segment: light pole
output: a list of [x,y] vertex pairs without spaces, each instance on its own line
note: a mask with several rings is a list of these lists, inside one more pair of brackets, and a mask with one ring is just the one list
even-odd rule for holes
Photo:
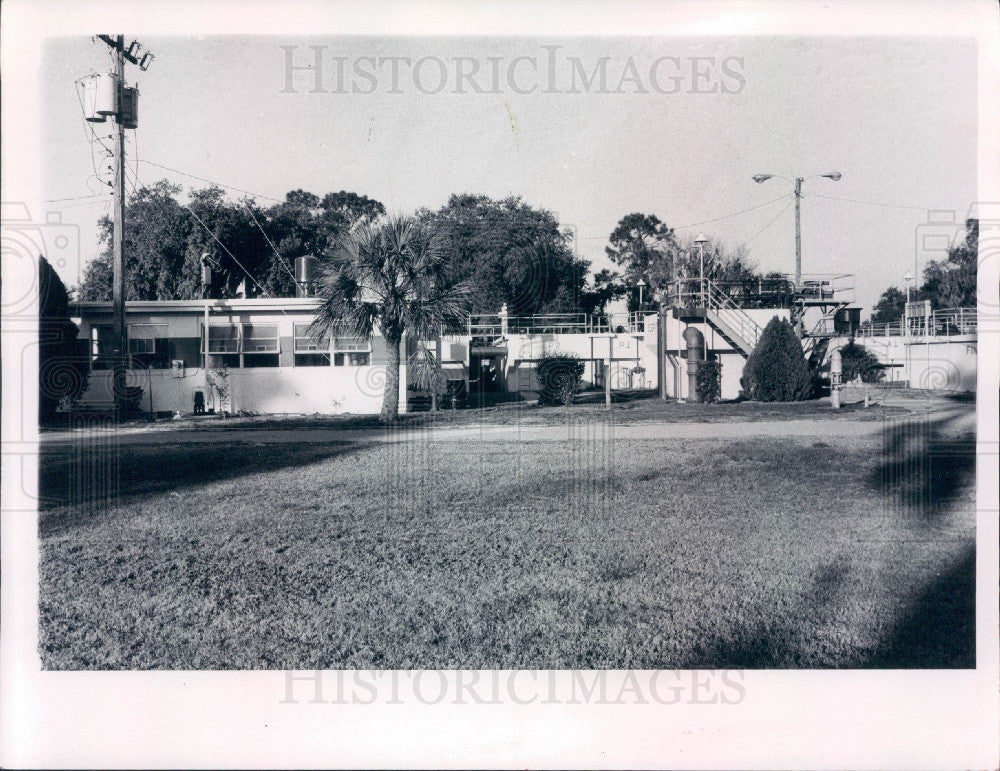
[[[802,183],[811,177],[796,177],[794,181],[795,209],[795,252],[796,256],[795,283],[796,290],[800,287],[802,274],[801,267],[801,224],[800,215],[801,211]],[[784,178],[779,175],[767,174],[756,174],[751,178],[759,184],[776,177]],[[837,171],[815,176],[829,179],[833,181],[839,181],[842,175]]]
[[906,301],[908,305],[911,301],[911,285],[914,280],[914,276],[909,272],[904,276],[904,280],[906,283]]
[[704,271],[704,247],[708,240],[704,233],[699,233],[694,242],[698,246],[699,254],[699,263],[700,265],[699,274],[700,296],[701,294],[702,307],[706,307],[706,297]]
[[640,278],[637,285],[639,290],[639,305],[638,310],[641,312],[643,308],[643,295],[644,289],[647,285],[645,281]]

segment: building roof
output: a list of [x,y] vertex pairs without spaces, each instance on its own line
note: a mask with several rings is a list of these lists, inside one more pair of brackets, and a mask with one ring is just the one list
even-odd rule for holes
[[[316,312],[323,301],[314,297],[297,298],[208,299],[140,301],[126,301],[125,306],[126,313],[146,313],[167,314],[204,313],[207,304],[210,311],[227,312],[254,311],[305,312]],[[113,312],[113,305],[111,301],[78,301],[70,305],[71,315],[78,316],[96,315]]]

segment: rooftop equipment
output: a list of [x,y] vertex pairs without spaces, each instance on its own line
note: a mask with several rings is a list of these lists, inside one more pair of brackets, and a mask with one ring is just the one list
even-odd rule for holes
[[307,255],[296,258],[295,265],[296,297],[308,297],[313,296],[315,289],[315,283],[318,273],[318,260],[314,256]]

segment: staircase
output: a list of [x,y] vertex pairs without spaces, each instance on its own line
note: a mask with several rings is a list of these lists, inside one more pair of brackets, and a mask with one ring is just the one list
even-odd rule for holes
[[675,317],[688,321],[705,322],[729,343],[728,344],[745,358],[754,350],[762,330],[751,317],[711,280],[706,279],[696,283],[697,291],[689,291],[679,296],[678,301],[682,307],[675,307],[674,312]]

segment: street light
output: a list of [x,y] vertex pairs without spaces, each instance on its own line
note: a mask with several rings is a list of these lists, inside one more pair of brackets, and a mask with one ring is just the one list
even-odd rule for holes
[[639,310],[641,311],[643,307],[643,292],[647,284],[641,277],[637,284],[639,291]]
[[705,292],[704,269],[704,247],[708,240],[706,236],[700,232],[693,242],[698,246],[699,251],[700,269],[699,275],[700,281],[700,290],[702,298],[702,306],[705,307]]
[[908,305],[911,300],[911,285],[915,277],[910,273],[908,271],[904,278],[905,283],[906,281],[906,301]]
[[[801,234],[800,205],[802,194],[802,183],[808,178],[796,177],[794,182],[795,186],[795,240],[796,260],[795,283],[796,289],[800,287],[802,274],[801,267]],[[777,176],[773,174],[756,174],[751,178],[757,183],[762,183]],[[814,176],[826,178],[838,182],[842,176],[840,172],[835,171]]]

